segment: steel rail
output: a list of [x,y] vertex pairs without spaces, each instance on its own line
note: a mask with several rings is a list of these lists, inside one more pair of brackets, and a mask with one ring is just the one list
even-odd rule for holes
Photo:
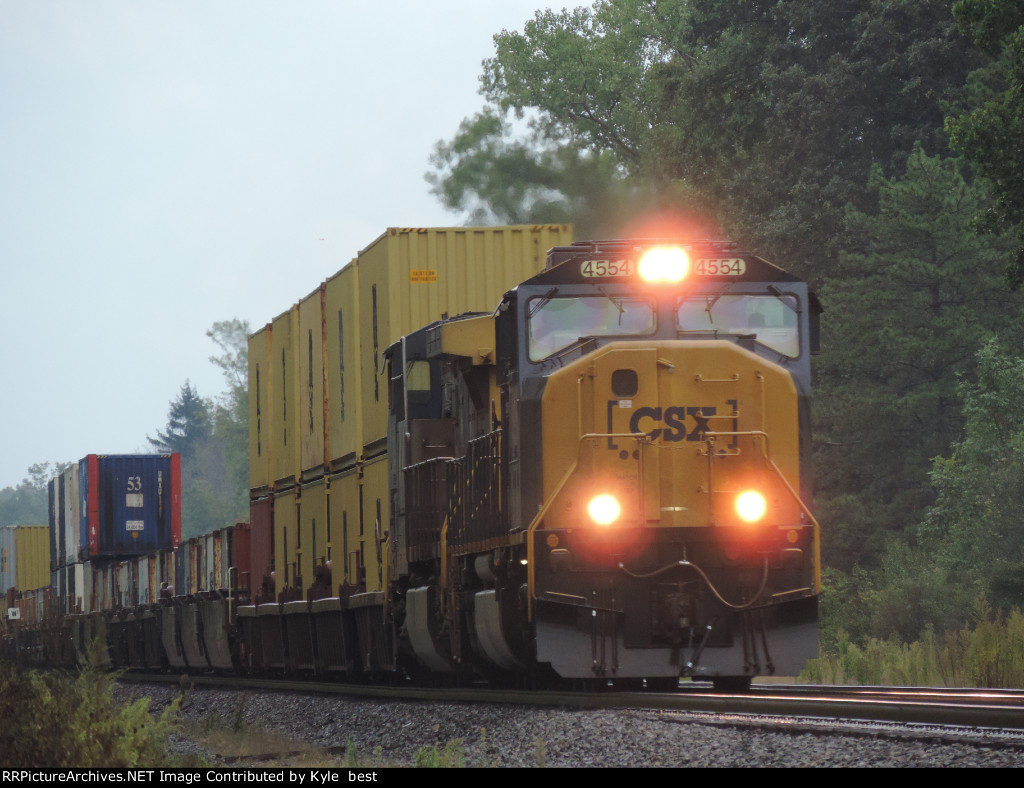
[[165,682],[215,687],[324,694],[340,694],[372,699],[508,704],[586,708],[619,708],[665,710],[709,714],[807,718],[842,721],[885,722],[1015,730],[1024,730],[1024,691],[919,688],[839,687],[756,685],[748,694],[722,693],[697,684],[669,693],[607,691],[517,690],[482,687],[437,688],[408,685],[381,686],[296,679],[184,674],[180,675],[125,673],[121,679],[136,682]]

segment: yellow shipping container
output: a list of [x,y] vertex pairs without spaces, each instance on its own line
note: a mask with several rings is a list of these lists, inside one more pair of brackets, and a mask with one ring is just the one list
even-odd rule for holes
[[304,593],[314,584],[316,567],[328,560],[328,536],[327,485],[326,480],[322,478],[314,482],[302,485],[300,493],[299,516],[296,537],[296,550],[300,576],[303,581]]
[[11,588],[21,591],[33,590],[48,587],[50,583],[50,551],[49,528],[45,525],[19,525],[0,528],[0,594]]
[[354,261],[325,282],[324,320],[325,328],[326,430],[326,448],[329,470],[336,471],[354,467],[361,448],[361,418],[359,413],[360,377],[359,353],[360,343],[360,314],[358,296],[358,264]]
[[296,344],[298,349],[299,431],[301,469],[303,481],[323,476],[325,461],[325,408],[327,404],[324,385],[324,313],[323,304],[326,286],[322,284],[319,288],[301,301],[298,306],[298,333]]
[[366,462],[363,467],[362,487],[360,494],[362,503],[361,512],[361,540],[362,556],[367,591],[380,591],[386,589],[387,569],[388,534],[390,518],[388,468],[386,455],[382,455],[374,459]]
[[278,592],[288,587],[299,587],[305,596],[308,588],[314,584],[315,568],[323,562],[329,560],[329,535],[327,489],[327,483],[324,478],[297,488],[275,494],[274,505],[275,568]]
[[298,307],[294,306],[273,320],[272,371],[272,389],[274,404],[271,410],[271,448],[272,476],[276,490],[296,484],[300,472],[299,395],[299,380],[297,359]]
[[272,326],[269,324],[250,336],[248,343],[248,375],[249,385],[248,396],[250,437],[249,442],[249,462],[250,484],[254,498],[272,489],[273,479],[272,472],[273,424],[272,361],[273,335]]
[[345,585],[351,587],[357,587],[363,579],[365,563],[362,559],[363,536],[360,518],[360,491],[359,476],[355,467],[328,478],[329,485],[327,498],[330,529],[330,559],[332,563],[333,586]]
[[386,451],[387,382],[381,373],[385,348],[405,334],[448,316],[474,311],[492,312],[505,292],[545,268],[548,249],[572,243],[571,225],[544,225],[474,228],[390,229],[358,255],[358,282],[362,328],[361,349],[363,454],[368,458]]
[[296,580],[296,575],[299,570],[296,548],[296,536],[298,521],[298,502],[295,488],[275,494],[273,507],[274,559],[276,589],[278,593],[285,588],[293,585]]

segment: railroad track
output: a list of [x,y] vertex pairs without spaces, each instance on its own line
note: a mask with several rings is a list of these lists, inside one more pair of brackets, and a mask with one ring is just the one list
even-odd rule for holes
[[835,719],[1017,730],[1024,730],[1024,692],[1015,690],[988,690],[891,687],[791,686],[758,685],[747,695],[703,695],[693,691],[678,694],[689,710],[721,712],[716,704],[722,703],[729,711],[751,714]]
[[297,679],[201,675],[179,675],[128,673],[123,678],[127,681],[185,683],[226,688],[313,693],[329,693],[375,698],[448,702],[510,704],[588,708],[656,709],[722,715],[739,714],[778,717],[953,726],[1024,731],[1024,691],[894,687],[865,687],[797,685],[754,685],[748,693],[721,693],[699,682],[681,684],[679,691],[666,693],[609,691],[593,692],[494,689],[489,687],[431,688],[408,685],[386,686],[338,683]]

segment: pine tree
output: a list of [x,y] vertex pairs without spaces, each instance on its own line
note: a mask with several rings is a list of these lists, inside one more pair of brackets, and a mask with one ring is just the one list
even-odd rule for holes
[[161,453],[180,453],[184,459],[194,457],[201,444],[209,439],[211,435],[210,405],[199,396],[196,391],[187,380],[182,386],[177,398],[171,402],[166,430],[157,432],[157,438],[146,438],[155,450]]
[[1024,281],[1024,8],[1018,0],[959,0],[954,6],[954,13],[961,27],[992,60],[984,67],[971,74],[971,82],[980,95],[970,112],[947,120],[952,146],[964,154],[994,196],[994,203],[977,216],[979,228],[992,233],[1012,232],[1016,241],[1007,256],[1007,277],[1011,286],[1018,289]]
[[878,212],[849,211],[846,226],[857,247],[842,255],[840,273],[821,292],[826,311],[824,349],[817,372],[816,426],[819,518],[831,525],[824,546],[828,564],[847,570],[859,561],[875,564],[889,535],[905,536],[921,520],[933,498],[928,476],[932,458],[945,454],[962,434],[963,425],[957,379],[972,374],[975,353],[987,338],[997,334],[1018,342],[1024,335],[1020,296],[1004,289],[1000,275],[1001,247],[971,232],[971,219],[983,203],[982,193],[963,179],[958,161],[927,156],[919,146],[911,155],[904,176],[888,179],[877,169],[871,181],[880,203]]

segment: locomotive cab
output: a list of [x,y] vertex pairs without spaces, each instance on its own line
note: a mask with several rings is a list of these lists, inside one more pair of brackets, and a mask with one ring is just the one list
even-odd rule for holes
[[[759,674],[793,675],[817,652],[818,528],[807,504],[810,357],[820,308],[805,284],[763,260],[720,244],[623,244],[582,244],[552,251],[549,270],[518,290],[521,410],[536,411],[543,429],[520,433],[521,452],[541,459],[523,467],[520,492],[525,512],[536,511],[527,524],[530,614],[536,624],[537,660],[550,663],[559,675],[577,678],[679,677],[745,680]],[[642,274],[644,254],[653,247],[682,273],[648,283]]]

